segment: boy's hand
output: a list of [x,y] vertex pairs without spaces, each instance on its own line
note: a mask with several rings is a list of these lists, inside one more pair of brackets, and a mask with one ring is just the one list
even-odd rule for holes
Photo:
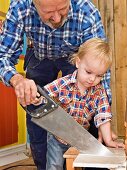
[[106,146],[116,148],[124,148],[125,150],[125,146],[123,142],[119,142],[111,140],[112,141],[108,141],[106,144]]
[[[112,130],[111,134],[112,140],[108,141],[104,144],[106,144],[106,146],[116,148],[125,148],[125,147],[124,143],[116,141],[114,141],[118,139],[118,137]],[[98,130],[98,140],[102,143],[103,143],[103,139],[102,134],[99,128]]]
[[[100,129],[98,129],[98,141],[102,143],[103,143],[103,139]],[[119,138],[118,137],[112,130],[111,134],[113,142],[114,141]]]

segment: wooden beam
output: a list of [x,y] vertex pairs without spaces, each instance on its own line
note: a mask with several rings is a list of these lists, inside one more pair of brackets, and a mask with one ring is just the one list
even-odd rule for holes
[[116,69],[116,104],[117,116],[117,120],[118,126],[117,124],[118,130],[118,135],[120,136],[124,136],[125,134],[124,120],[125,120],[124,116],[126,108],[126,104],[127,80],[127,42],[127,1],[125,0],[120,1],[118,0],[114,0],[114,22],[115,30],[114,34],[115,38],[115,47]]

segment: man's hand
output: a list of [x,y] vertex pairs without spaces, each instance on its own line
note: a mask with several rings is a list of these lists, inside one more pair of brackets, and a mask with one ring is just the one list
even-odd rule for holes
[[37,89],[36,85],[34,81],[23,77],[22,75],[18,74],[14,75],[10,80],[10,84],[14,87],[16,95],[20,104],[25,107],[25,106],[29,105],[33,103],[37,103],[37,99],[36,96],[38,96]]

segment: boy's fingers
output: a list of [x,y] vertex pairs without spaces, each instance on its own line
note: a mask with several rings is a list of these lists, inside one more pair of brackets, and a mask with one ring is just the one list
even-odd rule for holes
[[118,143],[117,146],[118,144],[118,148],[124,148],[125,150],[125,145],[122,143]]

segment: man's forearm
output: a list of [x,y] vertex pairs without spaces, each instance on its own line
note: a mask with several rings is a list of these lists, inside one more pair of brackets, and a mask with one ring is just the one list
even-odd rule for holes
[[10,79],[10,83],[14,88],[18,83],[18,82],[22,81],[24,78],[22,75],[17,73],[18,74],[16,74]]

